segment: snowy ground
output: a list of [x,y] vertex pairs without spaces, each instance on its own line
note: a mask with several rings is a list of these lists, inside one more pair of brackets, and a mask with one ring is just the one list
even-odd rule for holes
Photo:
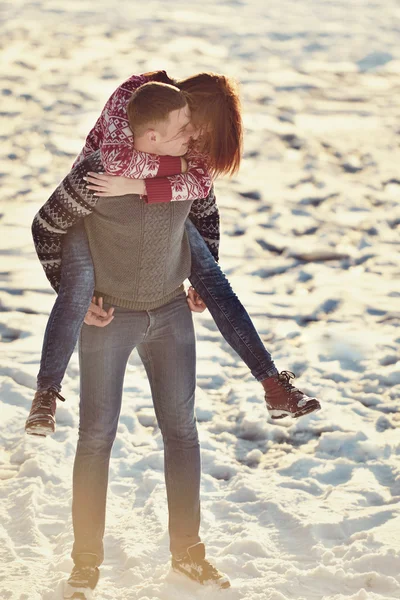
[[202,533],[209,555],[232,578],[233,588],[216,594],[169,574],[166,506],[161,436],[156,427],[148,385],[137,357],[132,356],[126,379],[123,411],[111,466],[105,560],[98,595],[100,600],[197,600],[223,597],[229,600],[394,600],[400,598],[400,463],[399,264],[400,180],[398,175],[400,56],[398,40],[400,11],[397,1],[369,2],[362,0],[258,0],[146,2],[12,0],[1,3],[1,102],[0,369],[1,434],[0,593],[1,600],[60,600],[61,582],[71,570],[71,472],[77,433],[78,365],[74,354],[63,389],[69,401],[58,408],[58,432],[44,441],[24,437],[23,427],[33,394],[44,327],[54,296],[36,258],[30,236],[31,218],[69,168],[108,95],[129,75],[160,67],[177,77],[209,69],[236,76],[241,84],[246,126],[245,160],[238,177],[216,183],[223,228],[221,262],[280,368],[297,372],[302,389],[318,394],[323,401],[323,411],[295,422],[272,423],[267,417],[260,387],[221,338],[208,314],[195,316],[198,339],[198,418],[202,449]]

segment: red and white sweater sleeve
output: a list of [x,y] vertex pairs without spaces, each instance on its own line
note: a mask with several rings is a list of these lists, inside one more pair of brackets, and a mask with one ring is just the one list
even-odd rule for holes
[[186,156],[188,164],[188,169],[186,173],[167,177],[158,177],[154,179],[147,179],[145,183],[148,201],[149,204],[176,201],[192,201],[201,198],[207,197],[212,186],[212,180],[209,174],[206,161],[201,155],[192,153]]
[[181,162],[180,157],[162,156],[136,151],[133,145],[133,135],[129,125],[126,106],[134,90],[150,79],[143,76],[133,76],[125,82],[111,95],[95,125],[87,137],[85,145],[75,162],[73,166],[75,166],[94,151],[100,149],[102,163],[106,172],[113,175],[139,179],[171,176],[181,172]]
[[134,90],[150,80],[143,76],[132,76],[126,81],[111,95],[95,125],[87,137],[85,145],[73,166],[75,166],[94,151],[100,149],[102,163],[107,173],[137,179],[146,179],[147,203],[154,203],[193,200],[206,197],[211,189],[212,182],[207,170],[207,166],[204,160],[199,156],[188,157],[188,171],[182,175],[180,157],[162,156],[136,151],[133,145],[133,135],[128,123],[127,104]]

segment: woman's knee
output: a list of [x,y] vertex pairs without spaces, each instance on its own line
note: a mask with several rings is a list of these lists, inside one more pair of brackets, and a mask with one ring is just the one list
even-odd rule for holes
[[67,297],[72,301],[89,305],[93,295],[95,284],[95,279],[94,270],[92,265],[87,265],[83,267],[72,267],[66,265],[62,272],[60,292],[63,296]]

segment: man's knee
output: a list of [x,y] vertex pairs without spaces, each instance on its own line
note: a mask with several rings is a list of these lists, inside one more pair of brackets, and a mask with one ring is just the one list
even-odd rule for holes
[[80,454],[89,455],[106,455],[110,453],[116,436],[116,433],[112,431],[106,432],[92,432],[81,429],[79,430],[78,445]]
[[165,425],[161,428],[164,442],[176,444],[183,448],[190,448],[199,445],[199,441],[197,427],[196,418],[187,423],[177,422],[163,424]]

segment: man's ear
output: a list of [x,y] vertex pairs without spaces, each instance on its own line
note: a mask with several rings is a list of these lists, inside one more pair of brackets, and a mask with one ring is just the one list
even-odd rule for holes
[[145,135],[147,139],[148,142],[153,143],[153,144],[158,142],[158,133],[153,129],[148,129],[145,133]]

